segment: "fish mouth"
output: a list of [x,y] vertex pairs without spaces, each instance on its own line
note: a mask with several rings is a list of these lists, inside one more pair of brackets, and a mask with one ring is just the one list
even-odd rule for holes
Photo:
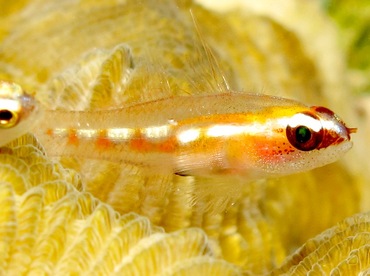
[[328,108],[319,106],[313,106],[312,109],[319,113],[323,121],[323,124],[328,134],[333,137],[337,136],[341,141],[346,140],[350,141],[351,139],[351,134],[355,133],[357,132],[357,128],[349,127],[347,127],[343,120],[336,114]]
[[37,121],[37,119],[39,116],[40,110],[41,112],[40,107],[36,99],[32,96],[28,94],[24,93],[20,98],[19,100],[22,104],[21,105],[21,109],[19,113],[19,119],[20,121],[31,120]]
[[357,128],[351,128],[347,127],[344,125],[349,135],[349,139],[350,138],[350,134],[357,133]]
[[23,107],[27,109],[32,110],[36,107],[37,104],[36,101],[33,96],[30,95],[26,93],[24,93],[20,98],[21,102],[23,103]]

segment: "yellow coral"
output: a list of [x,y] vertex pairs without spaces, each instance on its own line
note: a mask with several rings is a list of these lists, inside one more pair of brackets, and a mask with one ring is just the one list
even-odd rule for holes
[[[218,191],[203,179],[168,175],[146,175],[141,168],[130,165],[87,160],[63,159],[53,164],[31,138],[22,138],[3,150],[0,169],[5,182],[2,191],[4,207],[0,214],[4,222],[1,226],[5,237],[0,249],[8,255],[15,253],[14,257],[0,260],[2,271],[45,271],[60,273],[90,271],[104,274],[125,268],[144,273],[146,261],[152,273],[175,274],[198,273],[227,275],[240,272],[231,262],[254,274],[266,273],[281,264],[287,255],[311,237],[342,219],[361,210],[361,179],[354,176],[348,168],[351,159],[309,173],[241,185],[228,206],[217,201]],[[92,1],[0,1],[5,13],[0,22],[0,77],[18,82],[29,91],[36,91],[36,97],[49,108],[82,109],[108,108],[127,103],[140,102],[169,95],[223,92],[228,87],[282,95],[313,103],[327,105],[352,120],[350,96],[346,89],[342,57],[339,50],[320,52],[320,45],[335,45],[330,21],[313,2],[296,2],[286,15],[295,15],[288,20],[272,11],[262,12],[246,5],[241,9],[215,12],[188,1]],[[322,34],[318,36],[309,27],[313,18],[318,18],[317,23]],[[131,255],[125,255],[134,238],[139,245]],[[23,228],[17,228],[13,221],[24,220]],[[36,233],[43,233],[48,241],[43,243]],[[225,183],[225,188],[234,189],[236,183]],[[151,224],[163,227],[169,234],[163,233]],[[23,230],[26,240],[17,239]],[[215,256],[230,262],[214,260]],[[208,208],[211,201],[215,208]]]
[[[130,275],[139,273],[139,275],[156,274],[180,274],[188,271],[197,274],[196,267],[200,268],[199,273],[218,273],[222,275],[235,275],[241,273],[238,268],[224,261],[215,259],[205,234],[201,229],[190,228],[167,234],[160,228],[153,226],[147,218],[131,213],[120,215],[109,206],[94,198],[91,194],[77,190],[80,180],[74,176],[75,172],[66,170],[44,158],[42,152],[37,150],[38,144],[28,144],[15,146],[10,144],[9,148],[19,152],[1,155],[0,170],[0,201],[2,207],[0,211],[0,274],[15,275],[25,274],[32,275],[46,274],[51,275],[81,274],[108,275]],[[37,185],[33,185],[35,174],[43,176],[37,179]],[[34,140],[29,136],[27,142]]]
[[331,275],[357,275],[369,273],[369,253],[370,249],[369,245],[370,239],[370,213],[361,213],[346,219],[312,239],[308,240],[305,244],[286,260],[284,265],[280,268],[274,271],[271,275],[306,275],[310,274]]

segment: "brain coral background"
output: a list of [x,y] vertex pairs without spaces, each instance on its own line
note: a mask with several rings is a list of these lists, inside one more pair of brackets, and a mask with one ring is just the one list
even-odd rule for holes
[[369,10],[365,0],[354,6],[345,4],[353,1],[196,1],[117,1],[70,0],[62,1],[1,1],[0,36],[0,78],[18,83],[37,98],[46,109],[92,110],[109,108],[156,99],[171,95],[187,95],[219,93],[228,90],[265,93],[297,99],[308,104],[324,105],[336,111],[351,126],[358,127],[353,150],[337,163],[308,172],[276,179],[237,183],[223,179],[222,185],[202,178],[155,174],[148,175],[138,166],[72,157],[51,158],[31,133],[1,148],[0,163],[0,274],[45,274],[194,275],[284,274],[303,275],[308,273],[356,275],[360,272],[366,273],[370,265],[369,252],[369,167],[367,160],[370,107],[366,92],[369,86],[368,40]]

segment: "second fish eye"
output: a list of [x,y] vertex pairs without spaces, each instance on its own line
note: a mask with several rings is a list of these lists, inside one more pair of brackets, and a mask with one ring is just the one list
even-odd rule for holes
[[1,111],[0,109],[0,128],[8,128],[13,126],[18,122],[18,118],[17,114],[11,111],[6,109],[2,109]]
[[318,148],[321,143],[323,139],[324,134],[320,120],[320,119],[312,114],[300,113],[292,117],[291,121],[288,125],[286,129],[286,135],[291,145],[297,149],[303,151],[308,151],[313,150]]

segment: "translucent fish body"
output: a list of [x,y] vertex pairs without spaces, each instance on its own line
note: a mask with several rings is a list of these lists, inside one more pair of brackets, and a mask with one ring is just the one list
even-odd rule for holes
[[95,111],[48,111],[44,121],[37,130],[39,139],[51,155],[67,155],[129,163],[158,171],[177,173],[181,175],[199,175],[203,176],[225,174],[245,175],[252,179],[289,174],[312,169],[335,161],[351,148],[350,135],[354,130],[346,127],[342,121],[331,111],[323,107],[309,107],[292,100],[264,95],[235,93],[228,93],[216,95],[180,97],[172,97],[118,109]]

